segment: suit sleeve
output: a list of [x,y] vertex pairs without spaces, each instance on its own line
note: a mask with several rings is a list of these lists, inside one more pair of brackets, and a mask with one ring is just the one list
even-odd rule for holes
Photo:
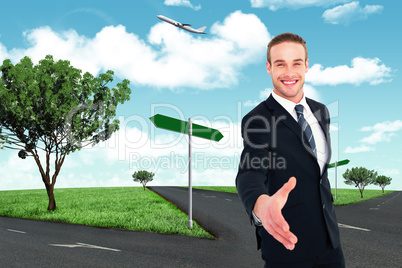
[[242,134],[244,147],[241,155],[238,173],[236,179],[236,185],[239,196],[250,218],[251,222],[253,222],[252,211],[256,201],[260,195],[269,194],[266,186],[267,174],[270,159],[269,158],[269,126],[268,122],[264,118],[256,116],[258,117],[245,117],[242,121]]

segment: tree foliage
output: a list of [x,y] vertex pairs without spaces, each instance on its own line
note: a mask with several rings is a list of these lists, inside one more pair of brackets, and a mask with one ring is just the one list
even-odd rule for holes
[[[119,128],[119,121],[115,119],[117,105],[128,100],[131,92],[128,80],[124,80],[112,89],[106,85],[113,81],[113,71],[108,71],[95,77],[88,72],[82,75],[82,71],[71,66],[69,61],[64,60],[54,61],[53,57],[48,55],[35,66],[29,57],[25,57],[18,63],[13,65],[10,60],[4,60],[0,68],[1,75],[0,90],[0,147],[19,150],[18,156],[23,159],[31,155],[37,164],[49,197],[49,210],[54,210],[56,206],[54,199],[53,190],[56,180],[66,156],[88,145],[93,145],[106,140]],[[50,155],[54,155],[54,174],[50,174]],[[39,158],[38,150],[43,150],[46,156],[43,164]]]
[[149,172],[145,170],[139,170],[141,171],[137,171],[132,174],[133,179],[134,177],[133,181],[138,182],[140,182],[143,186],[145,192],[145,190],[146,184],[151,181],[152,181],[155,174],[151,172]]
[[384,193],[384,190],[385,186],[390,185],[391,183],[392,178],[382,175],[378,176],[377,176],[374,181],[374,184],[380,186],[382,189],[382,193]]
[[363,198],[363,193],[365,186],[366,186],[373,183],[378,173],[373,170],[369,170],[363,167],[357,167],[355,168],[350,169],[352,170],[347,169],[343,176],[345,180],[344,183],[350,185],[355,185],[355,187],[358,187],[361,194],[361,198]]

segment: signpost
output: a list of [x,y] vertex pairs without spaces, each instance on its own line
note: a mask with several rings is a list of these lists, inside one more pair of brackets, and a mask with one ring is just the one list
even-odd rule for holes
[[332,168],[335,167],[335,199],[337,199],[337,167],[340,166],[348,164],[351,161],[347,159],[344,160],[338,161],[337,161],[328,165],[328,168]]
[[149,118],[154,124],[156,127],[189,135],[189,157],[188,155],[189,163],[189,169],[188,167],[189,174],[188,176],[189,180],[189,184],[188,188],[189,194],[189,206],[188,217],[189,215],[188,226],[189,228],[193,228],[192,215],[192,193],[191,160],[191,136],[194,136],[211,140],[219,142],[223,137],[222,133],[219,130],[192,123],[191,117],[188,122],[159,114],[157,114]]
[[[154,123],[156,127],[185,134],[189,134],[189,122],[177,119],[159,114],[157,114],[149,118]],[[219,142],[223,137],[223,136],[219,130],[192,123],[192,136],[203,138]]]

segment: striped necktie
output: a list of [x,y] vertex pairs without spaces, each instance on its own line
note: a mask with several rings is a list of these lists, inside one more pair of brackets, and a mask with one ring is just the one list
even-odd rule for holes
[[303,131],[304,134],[309,142],[311,148],[316,158],[317,158],[317,153],[315,141],[313,135],[311,128],[304,117],[303,112],[303,105],[299,104],[295,106],[295,108],[297,115],[298,123],[301,127]]

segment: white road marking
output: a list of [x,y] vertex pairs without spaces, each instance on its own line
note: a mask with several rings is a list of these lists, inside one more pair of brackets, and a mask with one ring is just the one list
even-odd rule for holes
[[225,200],[229,201],[233,201],[230,199],[225,199]]
[[210,198],[216,198],[216,196],[205,196],[203,197]]
[[27,232],[15,230],[11,229],[7,229],[7,231],[18,233],[24,234]]
[[400,194],[402,193],[400,192],[394,196],[393,197],[388,199],[380,204],[378,204],[375,208],[371,208],[368,210],[378,210],[381,208],[379,207],[385,204],[395,198]]
[[66,244],[48,244],[51,246],[61,247],[74,248],[78,247],[87,248],[100,249],[105,250],[114,251],[118,252],[121,251],[121,250],[109,248],[93,245],[77,242],[77,243],[72,245]]
[[365,231],[371,231],[368,229],[366,229],[352,226],[339,223],[338,222],[338,226],[342,228],[346,228],[358,230]]

